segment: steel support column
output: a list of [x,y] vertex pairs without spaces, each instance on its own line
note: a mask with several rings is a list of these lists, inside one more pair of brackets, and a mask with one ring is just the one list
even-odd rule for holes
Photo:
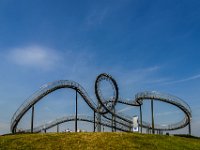
[[[115,132],[116,130],[116,120],[114,119],[116,119],[115,115],[113,115],[112,113],[112,132]],[[115,106],[113,109],[114,114],[115,114]]]
[[57,124],[57,133],[59,133],[59,124]]
[[76,102],[75,115],[76,113],[75,118],[75,132],[77,132],[77,113],[78,105],[77,107],[78,104],[77,99],[78,97],[77,92],[77,88],[76,91]]
[[[116,116],[114,114],[114,131],[116,132]],[[115,114],[115,105],[114,107],[114,112]]]
[[34,121],[34,105],[32,106],[32,110],[31,123],[31,133],[33,133],[33,129]]
[[140,104],[140,131],[142,134],[142,109]]
[[154,120],[153,107],[153,99],[151,99],[151,108],[152,120],[152,134],[156,133],[155,132],[154,127]]
[[98,112],[100,112],[101,104],[99,102],[98,100],[98,102],[97,115],[96,114],[97,118],[97,132],[101,132],[101,123],[100,125],[101,121],[101,114]]
[[112,113],[112,122],[111,120],[112,128],[112,133],[114,130],[114,115]]
[[191,135],[191,123],[189,119],[189,124],[188,125],[189,129],[188,127],[189,131],[189,135]]
[[101,114],[99,112],[97,115],[97,121],[98,119],[97,124],[97,132],[101,132],[101,123],[100,125],[101,121]]
[[94,127],[93,132],[95,132],[95,124],[96,126],[95,121],[96,121],[95,110],[94,113],[93,117],[94,121]]
[[114,132],[116,132],[116,117],[114,115]]

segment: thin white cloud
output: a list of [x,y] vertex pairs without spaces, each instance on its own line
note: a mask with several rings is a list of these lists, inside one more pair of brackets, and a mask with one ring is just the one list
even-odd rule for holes
[[117,113],[121,113],[129,110],[133,108],[134,107],[130,106],[125,108],[124,108],[118,111],[117,112]]
[[38,46],[26,46],[28,47],[17,48],[11,49],[9,52],[8,56],[11,61],[18,65],[30,67],[34,67],[46,69],[52,69],[57,64],[60,59],[60,57],[57,52],[54,51],[50,49],[44,47]]
[[154,115],[158,117],[159,116],[165,116],[175,114],[180,114],[180,111],[176,110],[178,111],[171,111],[159,113],[157,113]]
[[144,72],[144,73],[157,71],[158,70],[162,67],[159,66],[154,66],[150,67],[137,70],[139,72]]
[[200,74],[197,75],[196,75],[183,79],[169,82],[165,83],[166,84],[172,84],[185,82],[193,80],[198,79],[200,78]]
[[[120,79],[124,80],[123,81],[124,86],[125,85],[140,84],[140,86],[143,82],[143,84],[148,83],[152,80],[159,80],[158,79],[154,79],[154,78],[152,79],[152,74],[153,75],[157,72],[158,72],[161,67],[159,66],[153,66],[145,68],[129,71],[124,73],[120,75]],[[121,69],[122,70],[123,70],[123,68]],[[121,71],[123,72],[125,71],[123,71]]]
[[147,81],[144,83],[150,84],[154,84],[163,83],[169,81],[169,79],[167,78],[159,78],[157,79],[153,79],[149,81]]

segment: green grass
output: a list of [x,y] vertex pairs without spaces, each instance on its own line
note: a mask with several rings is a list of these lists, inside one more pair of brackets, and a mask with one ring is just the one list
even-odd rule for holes
[[90,150],[97,149],[114,149],[112,150],[120,149],[154,150],[156,149],[161,150],[169,149],[167,150],[200,150],[200,139],[181,137],[158,135],[152,135],[133,133],[109,133],[103,132],[105,133],[58,133],[36,134],[24,134],[12,135],[0,136],[0,150],[17,149],[23,150],[32,149],[45,149],[49,150],[64,149],[75,149],[75,150],[79,149],[81,150],[86,149]]

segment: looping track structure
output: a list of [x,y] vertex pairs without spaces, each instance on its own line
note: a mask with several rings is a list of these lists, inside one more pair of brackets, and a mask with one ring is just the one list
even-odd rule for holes
[[[112,111],[112,110],[115,106],[117,104],[118,96],[118,87],[116,81],[109,75],[104,73],[97,76],[95,83],[95,93],[98,101],[101,105],[99,106],[103,106],[104,109],[98,111],[100,112],[98,113],[105,114],[109,112]],[[102,94],[101,90],[99,85],[102,80],[106,80],[107,81],[111,84],[114,91],[113,93],[113,97],[112,97],[111,101],[108,100],[103,97]]]
[[[42,130],[46,130],[52,127],[68,121],[78,121],[76,120],[90,122],[94,123],[94,132],[96,127],[101,125],[116,129],[122,131],[131,131],[133,124],[132,117],[126,115],[121,113],[116,113],[115,107],[117,103],[119,103],[131,106],[135,106],[140,108],[140,117],[138,122],[142,133],[142,128],[151,129],[154,134],[154,130],[165,131],[174,130],[182,128],[189,125],[189,135],[191,132],[190,124],[192,117],[191,110],[188,104],[178,97],[167,94],[161,93],[154,91],[149,91],[141,92],[136,94],[134,100],[126,100],[119,97],[119,93],[117,83],[109,74],[103,73],[96,77],[95,86],[95,92],[98,102],[97,104],[91,99],[83,87],[79,84],[73,81],[65,80],[61,80],[49,83],[48,83],[43,86],[36,92],[27,99],[17,110],[14,114],[11,120],[11,124],[10,129],[12,133],[16,133],[18,124],[23,116],[27,113],[26,112],[32,108],[32,116],[31,129],[22,131],[27,132],[41,132]],[[87,116],[83,115],[74,115],[63,117],[54,121],[45,124],[38,127],[33,127],[34,105],[41,100],[46,96],[51,93],[62,88],[69,88],[75,90],[83,99],[94,112],[94,117]],[[167,125],[154,125],[153,112],[153,100],[164,102],[175,106],[181,110],[185,115],[183,119],[179,122]],[[142,121],[142,114],[141,107],[145,100],[150,100],[152,108],[152,123]],[[109,99],[104,99],[100,88],[100,84],[103,80],[107,81],[111,84],[113,91],[113,96]],[[96,120],[96,115],[104,117],[102,118]],[[77,129],[77,122],[76,127]],[[76,98],[77,101],[77,95]]]

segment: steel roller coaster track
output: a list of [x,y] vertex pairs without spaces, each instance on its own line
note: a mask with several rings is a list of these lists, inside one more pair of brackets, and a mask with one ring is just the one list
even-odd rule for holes
[[[75,121],[76,120],[76,116],[74,115],[70,115],[68,116],[64,116],[66,117],[59,118],[55,120],[44,124],[33,128],[33,132],[35,133],[39,133],[40,132],[45,131],[53,127],[60,125],[60,124],[72,121]],[[98,120],[94,121],[94,118],[90,116],[84,115],[78,115],[77,118],[78,121],[82,121],[87,122],[94,123],[98,124]],[[105,126],[111,128],[113,127],[111,121],[106,119],[101,119],[100,125]],[[129,128],[126,127],[122,125],[118,124],[115,128],[120,131],[122,131],[126,132],[130,131]],[[28,130],[24,130],[24,132],[31,132],[31,129],[26,129]]]
[[[32,95],[26,100],[21,105],[14,114],[11,120],[11,124],[10,129],[12,133],[16,133],[18,124],[23,116],[27,113],[26,112],[32,108],[32,124],[30,130],[22,130],[24,131],[39,132],[39,131],[48,129],[58,124],[66,122],[75,120],[76,124],[76,131],[77,129],[77,120],[91,122],[95,124],[102,125],[122,131],[131,131],[133,124],[132,117],[121,113],[116,113],[115,107],[117,103],[119,103],[131,106],[136,106],[140,108],[140,115],[139,124],[142,133],[142,128],[152,129],[154,134],[154,130],[158,130],[165,131],[174,130],[182,128],[188,125],[189,127],[189,135],[191,132],[190,124],[192,117],[191,110],[188,104],[178,97],[167,94],[157,92],[153,91],[149,91],[141,92],[136,94],[134,100],[126,100],[119,97],[119,93],[117,84],[115,80],[109,74],[104,73],[97,76],[95,83],[95,92],[98,102],[97,104],[91,99],[84,88],[79,84],[73,81],[65,80],[61,80],[45,84],[36,92]],[[34,105],[41,100],[46,96],[51,93],[57,90],[64,88],[68,88],[72,89],[76,91],[76,102],[78,93],[88,105],[94,112],[94,117],[85,116],[81,115],[77,115],[77,109],[76,111],[76,115],[72,116],[63,117],[52,122],[38,127],[33,127]],[[153,100],[164,102],[175,106],[181,110],[185,114],[183,119],[179,122],[167,125],[162,125],[154,124],[153,111]],[[150,123],[142,121],[142,111],[141,107],[144,100],[151,100],[152,116],[152,122]],[[113,89],[113,95],[111,99],[106,99],[103,97],[100,85],[103,80],[108,81],[111,85]],[[95,120],[96,115],[104,117],[100,120]]]

